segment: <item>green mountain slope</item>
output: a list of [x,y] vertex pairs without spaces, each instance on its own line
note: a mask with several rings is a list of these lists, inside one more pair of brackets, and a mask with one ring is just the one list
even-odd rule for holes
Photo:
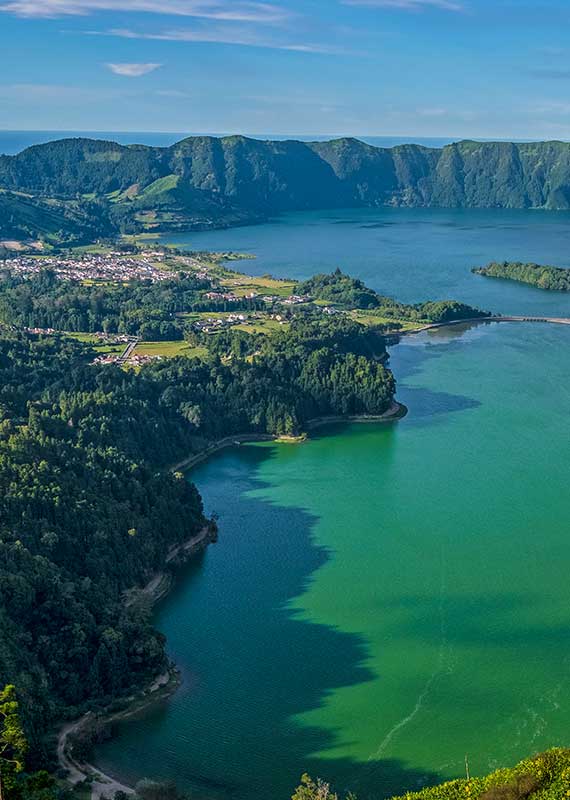
[[262,141],[236,136],[221,138],[193,136],[167,148],[122,145],[98,140],[69,139],[31,147],[16,156],[0,156],[0,189],[26,192],[36,197],[70,201],[87,197],[107,205],[114,230],[172,229],[230,225],[258,220],[281,211],[339,207],[398,206],[540,208],[570,209],[570,143],[552,142],[522,144],[464,141],[437,150],[409,144],[388,149],[374,147],[354,139],[340,139],[326,142]]
[[113,229],[108,220],[105,206],[98,205],[94,203],[39,198],[0,189],[0,239],[30,239],[41,238],[49,243],[90,241],[98,236],[104,235]]

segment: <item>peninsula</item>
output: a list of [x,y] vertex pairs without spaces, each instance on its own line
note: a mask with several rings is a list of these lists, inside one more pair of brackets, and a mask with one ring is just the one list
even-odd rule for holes
[[[0,431],[0,480],[6,488],[0,501],[0,549],[10,572],[0,591],[0,622],[4,662],[12,665],[6,697],[17,698],[32,764],[56,770],[56,755],[78,784],[92,769],[87,765],[92,723],[109,709],[120,719],[134,703],[151,701],[174,685],[163,638],[153,627],[150,611],[154,597],[168,588],[168,571],[173,559],[203,547],[216,538],[216,525],[205,518],[200,494],[180,471],[234,442],[273,439],[300,440],[316,426],[331,421],[398,420],[406,411],[398,402],[386,345],[391,338],[437,326],[504,319],[450,299],[405,305],[339,270],[300,282],[247,275],[233,269],[239,254],[189,253],[122,240],[109,247],[83,248],[45,256],[19,256],[5,260],[0,277],[0,378],[3,389]],[[101,776],[93,780],[93,797],[119,786]],[[25,787],[39,778],[23,773],[16,784]],[[484,782],[468,784],[483,797]],[[427,791],[417,798],[440,797]]]
[[248,276],[228,268],[227,254],[178,253],[166,248],[147,249],[123,243],[107,249],[71,251],[61,256],[19,257],[7,260],[0,275],[0,382],[2,386],[2,419],[0,425],[0,550],[9,569],[8,583],[0,586],[0,622],[3,653],[23,711],[31,753],[46,765],[44,739],[59,721],[106,707],[153,683],[167,668],[163,637],[151,626],[149,592],[132,590],[145,587],[189,543],[214,539],[196,487],[171,465],[205,456],[222,443],[242,438],[297,437],[327,419],[396,418],[404,411],[395,401],[396,383],[387,363],[386,335],[446,320],[486,318],[487,313],[453,301],[407,306],[377,293],[339,270],[304,283]]

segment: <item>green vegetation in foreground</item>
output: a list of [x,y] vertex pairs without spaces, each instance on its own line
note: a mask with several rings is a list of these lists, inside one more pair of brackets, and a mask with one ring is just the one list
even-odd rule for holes
[[[501,769],[485,777],[452,781],[416,792],[409,792],[394,800],[562,800],[570,796],[570,749],[555,748],[537,756],[522,761],[513,768]],[[304,775],[301,784],[293,795],[292,800],[338,800],[338,796],[325,782],[312,780],[308,775]],[[357,800],[353,796],[349,795],[347,799]]]
[[[0,156],[0,189],[9,194],[9,216],[0,213],[8,222],[11,236],[39,237],[57,244],[69,241],[92,241],[95,228],[98,236],[196,230],[262,221],[280,212],[297,210],[389,206],[457,208],[570,208],[570,144],[561,142],[514,143],[461,141],[436,150],[411,144],[388,149],[375,147],[349,137],[325,142],[259,141],[241,136],[213,137],[189,137],[169,147],[123,146],[113,142],[76,138],[36,145],[14,156]],[[26,193],[28,200],[19,203],[17,193]]]
[[493,262],[483,268],[474,268],[472,272],[479,275],[516,281],[547,290],[565,292],[570,292],[570,269],[541,265],[533,263],[511,262]]
[[71,799],[71,793],[65,789],[59,791],[55,779],[46,772],[27,773],[25,768],[29,746],[24,732],[16,689],[13,685],[6,685],[0,692],[0,799],[5,800],[64,800]]

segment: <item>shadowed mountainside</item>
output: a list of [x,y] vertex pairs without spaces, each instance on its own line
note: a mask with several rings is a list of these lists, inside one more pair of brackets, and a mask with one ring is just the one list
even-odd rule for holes
[[[351,138],[325,142],[261,141],[240,136],[220,137],[190,137],[168,148],[128,145],[92,139],[69,139],[33,146],[14,156],[0,156],[0,189],[27,193],[36,198],[51,198],[61,203],[99,204],[90,207],[91,215],[104,206],[107,233],[216,227],[254,222],[283,211],[328,208],[386,206],[433,207],[570,208],[570,143],[550,142],[520,144],[464,141],[439,149],[406,144],[389,149],[375,147]],[[17,227],[17,208],[11,226]]]

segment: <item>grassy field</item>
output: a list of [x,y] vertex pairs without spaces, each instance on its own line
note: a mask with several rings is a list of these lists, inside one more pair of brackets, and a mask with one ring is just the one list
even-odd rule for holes
[[146,342],[140,342],[136,347],[134,353],[136,355],[161,356],[166,358],[170,358],[178,356],[195,357],[201,357],[207,354],[206,348],[190,346],[186,341],[148,341]]
[[[289,327],[289,323],[285,323],[281,324],[279,320],[272,319],[268,315],[258,318],[253,318],[247,322],[239,323],[231,327],[231,330],[241,330],[250,333],[264,333],[268,335]],[[177,315],[180,319],[184,319],[186,322],[190,323],[206,319],[226,319],[231,315],[237,312],[226,311],[224,312],[190,312]]]
[[255,277],[239,273],[226,271],[224,275],[220,279],[220,283],[232,291],[238,296],[243,296],[250,293],[255,292],[259,294],[266,294],[287,297],[293,293],[296,284],[292,281],[283,280],[279,280],[266,276]]
[[90,345],[96,352],[99,355],[110,353],[114,353],[119,354],[123,352],[126,346],[125,343],[110,344],[102,341],[92,333],[70,333],[65,334],[70,338],[72,338],[79,342]]
[[[137,344],[133,354],[138,355],[161,356],[165,358],[172,358],[180,355],[188,357],[204,357],[207,353],[206,348],[190,346],[186,341],[144,341]],[[100,341],[94,334],[81,332],[82,333],[66,333],[67,336],[92,347],[98,355],[110,353],[121,354],[126,347],[125,343],[111,344]]]
[[289,323],[285,323],[281,324],[278,320],[268,319],[263,319],[255,320],[248,324],[242,323],[235,325],[231,330],[241,330],[251,334],[256,333],[260,333],[269,335],[274,333],[279,330],[287,329],[289,327]]
[[395,326],[396,322],[401,326],[399,330],[415,330],[421,328],[426,323],[420,322],[411,322],[408,320],[401,320],[388,317],[384,317],[377,314],[372,311],[358,310],[349,311],[349,316],[354,320],[362,324],[371,326],[378,325]]

